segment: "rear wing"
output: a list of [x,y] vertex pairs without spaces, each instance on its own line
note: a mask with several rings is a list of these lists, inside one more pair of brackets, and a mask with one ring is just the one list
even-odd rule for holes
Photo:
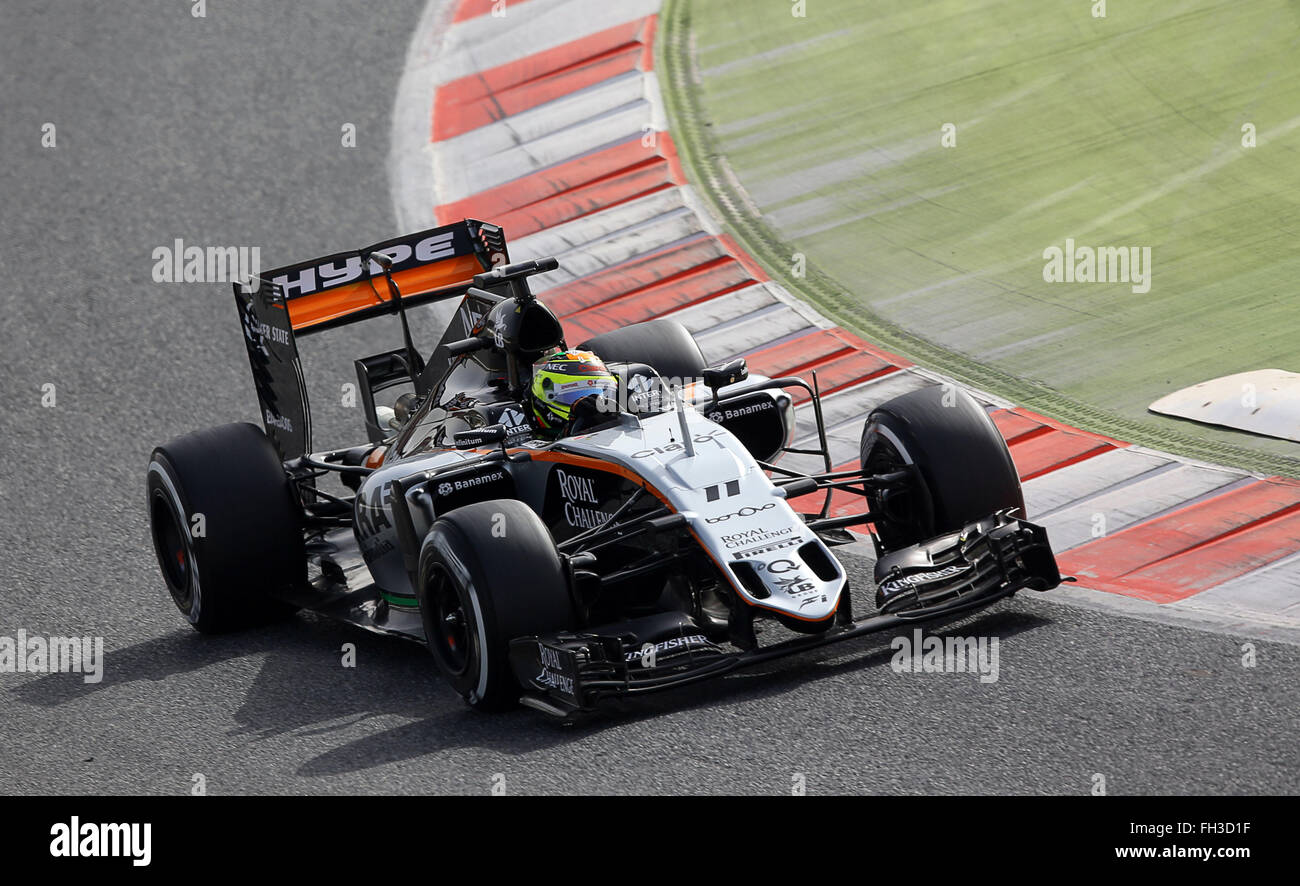
[[408,307],[464,296],[474,276],[509,261],[504,234],[498,226],[470,219],[389,240],[355,251],[343,252],[273,270],[255,278],[256,289],[236,283],[234,288],[264,428],[284,461],[311,451],[310,410],[295,337],[310,334],[396,312],[396,303],[390,296],[382,269],[369,255],[380,252],[392,259],[392,278],[401,291],[403,306]]

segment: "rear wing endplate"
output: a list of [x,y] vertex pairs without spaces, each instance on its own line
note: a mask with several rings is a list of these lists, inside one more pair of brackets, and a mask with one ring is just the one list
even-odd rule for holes
[[310,410],[295,337],[397,312],[380,266],[369,257],[378,252],[392,259],[392,277],[400,290],[405,308],[463,296],[476,275],[509,261],[504,235],[500,227],[471,219],[385,241],[363,249],[336,254],[272,270],[254,279],[255,289],[236,283],[234,288],[264,428],[284,461],[311,451]]

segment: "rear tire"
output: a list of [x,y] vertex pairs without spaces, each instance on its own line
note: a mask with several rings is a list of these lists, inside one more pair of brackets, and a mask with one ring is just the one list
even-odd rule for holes
[[669,319],[661,319],[633,324],[596,336],[577,346],[582,350],[590,350],[606,362],[644,363],[652,367],[660,376],[686,380],[698,378],[707,364],[698,345],[689,331],[679,322]]
[[861,439],[860,454],[863,468],[876,474],[915,464],[920,481],[916,489],[892,494],[875,491],[867,497],[871,512],[883,515],[873,526],[884,550],[896,550],[954,531],[1003,509],[1014,509],[1016,517],[1026,517],[1020,479],[1003,436],[984,409],[967,392],[945,386],[932,386],[897,397],[875,408],[866,421]]
[[443,515],[433,524],[420,549],[417,592],[427,643],[443,676],[471,707],[482,710],[505,710],[517,704],[521,691],[509,663],[509,642],[520,636],[545,634],[577,626],[565,570],[548,528],[530,508],[515,500],[492,500],[465,505]]
[[286,615],[296,609],[276,598],[305,583],[306,569],[301,513],[275,448],[260,428],[244,422],[207,429],[176,438],[153,451],[147,474],[147,496],[153,542],[162,574],[174,602],[193,627],[203,633],[218,633]]

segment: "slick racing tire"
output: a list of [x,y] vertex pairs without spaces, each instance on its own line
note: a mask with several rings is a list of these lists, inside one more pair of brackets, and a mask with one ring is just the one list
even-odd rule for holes
[[634,324],[596,336],[577,346],[582,350],[590,350],[606,362],[644,363],[649,365],[662,377],[688,380],[698,378],[707,364],[698,345],[690,333],[682,324],[670,319],[661,319]]
[[417,594],[428,646],[443,676],[471,707],[482,710],[505,710],[517,704],[521,691],[509,663],[509,643],[514,638],[574,628],[577,622],[565,571],[548,528],[530,508],[516,500],[490,500],[461,506],[437,519],[424,539],[419,556]]
[[932,386],[897,397],[873,409],[865,423],[860,446],[861,465],[870,473],[885,473],[915,465],[918,482],[910,489],[871,490],[867,500],[871,511],[882,516],[873,525],[884,550],[897,550],[955,530],[1001,510],[1012,509],[1017,517],[1026,517],[1020,480],[1006,443],[986,411],[967,392],[948,386]]
[[147,473],[147,496],[152,538],[163,578],[176,605],[194,628],[205,633],[218,633],[292,614],[294,608],[276,598],[304,584],[306,569],[301,513],[275,448],[261,429],[243,422],[206,429],[177,438],[153,451]]

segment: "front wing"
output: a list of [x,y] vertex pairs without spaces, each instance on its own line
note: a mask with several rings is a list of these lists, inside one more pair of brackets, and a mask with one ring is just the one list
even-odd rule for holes
[[[822,633],[797,636],[770,646],[730,652],[705,638],[684,615],[665,635],[662,619],[648,639],[635,621],[577,632],[518,638],[510,644],[511,665],[524,691],[523,703],[560,718],[593,709],[604,699],[637,695],[687,685],[787,655],[896,628],[958,617],[982,609],[1023,589],[1048,590],[1062,581],[1043,528],[1027,521],[1002,516],[972,525],[964,532],[943,541],[942,565],[932,570],[941,576],[927,583],[910,607],[894,602],[887,611],[857,620],[851,616],[847,591],[833,625]],[[956,560],[962,569],[951,569]]]

